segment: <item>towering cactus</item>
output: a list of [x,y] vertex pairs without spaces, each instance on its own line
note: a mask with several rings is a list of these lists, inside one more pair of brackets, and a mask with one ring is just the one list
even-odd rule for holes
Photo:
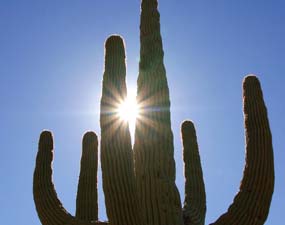
[[[134,152],[132,149],[128,123],[118,118],[117,106],[127,97],[125,54],[124,42],[120,36],[112,36],[106,41],[105,52],[105,67],[103,79],[100,115],[101,137],[101,162],[105,203],[109,222],[98,222],[97,181],[98,151],[98,143],[96,133],[89,132],[84,135],[81,165],[76,202],[76,216],[74,217],[65,210],[57,196],[52,179],[53,141],[51,132],[43,131],[40,137],[33,182],[34,200],[39,217],[43,225],[152,225],[201,225],[205,224],[206,202],[206,196],[195,128],[193,122],[185,121],[182,125],[183,156],[185,167],[185,193],[184,206],[182,210],[180,199],[175,183],[175,169],[173,141],[173,135],[171,129],[169,92],[163,60],[163,52],[157,0],[142,0],[141,11],[140,39],[141,43],[137,98],[140,109],[140,114],[136,124]],[[252,75],[244,78],[243,89],[246,144],[246,163],[240,189],[228,211],[217,220],[213,225],[263,225],[267,217],[274,187],[274,168],[272,142],[267,113],[258,79]]]
[[165,69],[163,62],[163,50],[160,29],[159,13],[157,9],[158,4],[156,0],[144,0],[141,5],[140,44],[141,42],[140,54],[139,75],[137,83],[138,88],[137,93],[137,100],[141,110],[140,116],[136,123],[134,151],[135,155],[135,170],[139,193],[139,199],[142,205],[143,215],[148,225],[179,225],[183,224],[180,197],[175,184],[175,169],[173,139],[173,135],[171,130],[169,93]]

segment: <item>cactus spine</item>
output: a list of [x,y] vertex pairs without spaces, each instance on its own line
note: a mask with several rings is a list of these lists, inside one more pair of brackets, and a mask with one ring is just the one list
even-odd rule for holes
[[[57,197],[52,179],[53,141],[51,132],[43,131],[40,137],[33,182],[34,201],[40,220],[43,225],[152,225],[201,225],[205,224],[206,202],[206,196],[195,128],[193,122],[185,121],[182,125],[183,156],[185,167],[185,193],[184,206],[182,210],[180,199],[175,183],[175,164],[173,156],[173,135],[171,129],[169,92],[163,60],[163,52],[157,0],[142,0],[141,9],[140,41],[141,42],[137,100],[141,107],[141,114],[136,124],[134,151],[132,149],[128,123],[118,120],[116,111],[117,105],[127,96],[126,81],[125,49],[122,38],[118,36],[112,36],[106,41],[105,52],[105,69],[103,79],[100,115],[101,137],[101,160],[105,201],[109,222],[98,222],[97,187],[98,143],[96,133],[89,132],[84,135],[81,165],[76,204],[76,212],[74,217],[66,211]],[[241,183],[240,189],[228,211],[219,218],[213,225],[263,225],[268,215],[274,185],[274,167],[272,141],[266,110],[259,81],[256,77],[251,75],[245,78],[243,84],[243,91],[246,145],[246,158],[243,178]]]

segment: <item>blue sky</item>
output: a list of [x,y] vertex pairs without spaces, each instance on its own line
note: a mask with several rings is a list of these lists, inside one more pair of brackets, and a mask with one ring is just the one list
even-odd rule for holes
[[[138,71],[139,49],[139,24],[140,0],[112,0],[104,1],[86,0],[82,1],[64,0],[37,1],[33,0],[0,0],[0,77],[1,127],[0,200],[2,205],[0,214],[1,224],[10,225],[17,223],[39,225],[32,197],[32,178],[39,134],[44,129],[52,130],[55,138],[54,180],[58,195],[68,211],[74,214],[77,185],[81,152],[81,137],[86,130],[93,130],[99,134],[99,108],[104,52],[104,41],[112,33],[120,34],[124,37],[127,49],[128,85],[135,88]],[[228,207],[238,189],[244,165],[244,135],[241,90],[242,79],[246,74],[255,73],[260,78],[268,111],[273,139],[275,159],[275,190],[269,216],[266,224],[278,225],[283,223],[284,204],[285,170],[284,134],[285,124],[284,116],[285,52],[285,2],[281,0],[234,0],[181,0],[177,1],[161,0],[159,5],[166,66],[171,98],[172,126],[175,140],[175,155],[177,171],[177,183],[183,200],[183,173],[180,136],[180,123],[187,118],[195,121],[200,149],[207,195],[207,214],[206,223],[214,222]],[[100,219],[106,219],[100,182]]]

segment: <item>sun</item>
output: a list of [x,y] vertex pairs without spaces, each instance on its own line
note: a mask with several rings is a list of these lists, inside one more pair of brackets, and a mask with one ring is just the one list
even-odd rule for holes
[[134,99],[127,98],[126,100],[119,105],[118,112],[120,119],[121,119],[126,122],[131,122],[132,120],[136,120],[137,114],[138,116],[138,111],[136,101],[132,100]]
[[118,106],[117,112],[118,114],[119,119],[124,122],[128,122],[129,123],[129,127],[132,134],[134,133],[135,126],[136,120],[139,115],[139,107],[136,100],[136,92],[134,91],[128,91],[128,94],[125,100],[122,101]]

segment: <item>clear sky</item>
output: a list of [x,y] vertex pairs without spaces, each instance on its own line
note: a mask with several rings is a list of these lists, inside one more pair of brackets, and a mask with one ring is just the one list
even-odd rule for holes
[[[124,37],[127,49],[128,79],[129,88],[135,88],[138,71],[139,49],[139,24],[140,0],[83,0],[79,1],[71,0],[0,0],[0,97],[1,107],[0,114],[1,128],[0,199],[1,205],[0,216],[2,225],[39,225],[32,194],[32,179],[39,134],[44,129],[52,130],[55,138],[54,180],[59,197],[68,211],[74,215],[76,194],[81,152],[81,137],[86,130],[93,130],[99,134],[99,106],[104,54],[104,42],[108,35],[115,33],[120,34]],[[180,136],[180,123],[187,118],[193,120],[196,125],[207,195],[207,212],[206,223],[214,222],[228,207],[238,189],[244,165],[244,137],[241,90],[242,79],[246,74],[255,73],[260,78],[268,111],[273,139],[275,159],[275,190],[269,215],[266,225],[280,225],[284,223],[285,182],[284,120],[285,76],[285,4],[284,0],[160,0],[161,26],[165,55],[165,62],[170,90],[171,100],[172,126],[175,140],[175,155],[177,171],[176,181],[183,200],[183,173]],[[100,220],[106,218],[100,179]]]

